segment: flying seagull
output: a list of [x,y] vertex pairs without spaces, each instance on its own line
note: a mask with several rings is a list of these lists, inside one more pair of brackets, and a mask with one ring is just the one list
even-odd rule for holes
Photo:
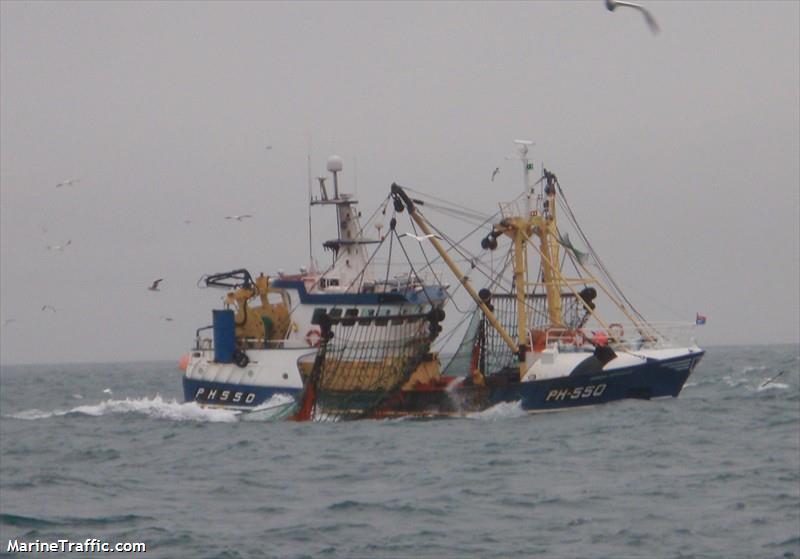
[[236,215],[226,216],[225,219],[228,220],[234,220],[241,221],[244,219],[253,217],[252,215],[248,214],[244,214],[242,215]]
[[41,311],[48,311],[48,310],[54,313],[56,313],[56,309],[52,306],[47,304],[41,307]]
[[5,320],[4,319],[3,326],[6,326],[14,322],[16,322],[16,319],[14,318],[10,318]]
[[426,239],[435,238],[440,240],[444,240],[439,235],[433,234],[429,234],[421,236],[414,235],[409,233],[402,233],[398,236],[401,238],[407,236],[415,239],[420,243]]
[[605,0],[606,6],[609,11],[614,11],[618,6],[630,7],[639,10],[643,15],[648,25],[653,33],[659,33],[659,28],[651,13],[639,4],[618,0]]
[[62,251],[68,246],[71,244],[71,240],[69,240],[63,245],[47,245],[46,250]]
[[491,181],[493,182],[496,176],[500,171],[500,167],[496,167],[491,176]]
[[65,186],[73,186],[81,181],[80,180],[80,179],[75,178],[77,179],[71,179],[57,183],[55,186],[58,188]]
[[172,317],[161,315],[163,316],[160,316],[161,319],[167,322],[169,322],[173,321],[173,319]]
[[159,291],[159,283],[163,281],[163,278],[160,278],[153,281],[152,285],[147,288],[148,290],[155,291]]

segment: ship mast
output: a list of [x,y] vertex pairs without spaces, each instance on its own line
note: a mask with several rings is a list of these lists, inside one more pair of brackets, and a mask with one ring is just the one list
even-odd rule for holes
[[[560,254],[556,215],[556,198],[555,175],[545,171],[544,197],[537,197],[530,185],[529,171],[534,167],[527,156],[531,141],[515,140],[519,146],[519,159],[522,163],[525,192],[524,204],[519,201],[501,205],[502,219],[482,241],[482,248],[492,250],[497,247],[497,238],[504,235],[510,237],[513,248],[514,288],[516,297],[517,325],[516,341],[502,326],[492,311],[471,285],[468,279],[452,260],[436,238],[431,236],[431,243],[503,340],[519,358],[520,378],[526,373],[526,354],[529,350],[527,299],[528,286],[533,284],[528,279],[528,244],[534,236],[538,237],[543,283],[546,294],[550,327],[563,327],[561,292],[562,277],[558,269]],[[432,234],[426,222],[416,209],[414,203],[399,185],[393,184],[392,191],[398,211],[407,208],[410,215],[426,235]]]
[[547,296],[549,317],[551,325],[555,327],[563,325],[561,298],[561,287],[559,279],[560,275],[555,269],[560,260],[556,212],[556,200],[555,175],[545,170],[545,185],[544,190],[546,198],[543,204],[543,209],[541,218],[534,228],[534,232],[539,236],[542,256],[542,263],[543,279]]
[[395,208],[398,212],[407,207],[410,216],[417,224],[426,236],[427,234],[435,249],[462,284],[469,295],[476,303],[506,344],[510,347],[512,351],[519,354],[523,361],[525,355],[519,352],[519,346],[502,326],[494,314],[471,284],[467,277],[450,257],[436,237],[431,231],[426,221],[418,212],[414,203],[399,184],[393,183],[391,187],[391,192],[395,202]]

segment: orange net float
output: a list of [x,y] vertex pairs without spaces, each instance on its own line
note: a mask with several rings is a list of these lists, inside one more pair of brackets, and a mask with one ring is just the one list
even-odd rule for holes
[[186,372],[189,363],[191,359],[191,354],[187,353],[182,356],[179,361],[179,369],[184,372]]
[[545,350],[546,344],[546,332],[542,330],[532,330],[531,333],[532,343],[532,347],[534,352],[541,352]]
[[593,332],[593,336],[591,342],[593,345],[602,347],[608,345],[608,335],[603,331]]

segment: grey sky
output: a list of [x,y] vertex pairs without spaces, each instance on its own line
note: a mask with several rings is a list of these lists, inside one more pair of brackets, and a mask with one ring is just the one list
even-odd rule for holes
[[[534,140],[533,159],[556,172],[585,231],[622,286],[648,317],[691,320],[697,310],[709,315],[709,324],[698,332],[700,345],[798,342],[800,234],[800,2],[642,2],[653,12],[663,32],[653,36],[639,13],[629,10],[607,11],[602,0],[588,2],[294,3],[1,3],[0,8],[0,312],[2,320],[0,358],[4,363],[176,359],[189,348],[196,328],[207,323],[221,293],[196,289],[199,275],[244,266],[256,271],[294,270],[307,262],[307,143],[313,137],[313,173],[321,174],[327,156],[337,152],[345,161],[344,180],[351,191],[357,162],[358,194],[366,214],[385,196],[392,180],[491,212],[519,190],[519,171],[504,160],[516,137]],[[165,278],[158,294],[145,289],[158,277]],[[256,217],[239,223],[223,216],[247,213]],[[56,183],[80,177],[77,185],[55,188]],[[497,165],[503,167],[494,184],[488,179]],[[72,241],[63,251],[45,249]],[[57,313],[39,310],[48,303]]]

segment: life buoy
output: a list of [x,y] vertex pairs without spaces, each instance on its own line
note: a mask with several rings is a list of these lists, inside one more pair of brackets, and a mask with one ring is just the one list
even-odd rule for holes
[[608,329],[609,335],[619,341],[623,338],[624,334],[624,329],[621,323],[617,323],[610,324]]
[[305,334],[305,339],[309,347],[319,347],[321,339],[321,334],[320,330],[316,328],[312,328]]

